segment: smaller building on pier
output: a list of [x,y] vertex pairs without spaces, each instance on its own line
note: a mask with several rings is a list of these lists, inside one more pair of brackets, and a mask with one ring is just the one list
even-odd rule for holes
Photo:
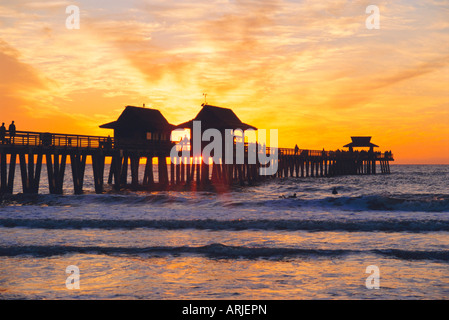
[[127,106],[117,120],[112,122],[101,125],[100,128],[109,129],[114,129],[114,139],[116,147],[144,146],[160,144],[170,144],[171,133],[175,126],[169,123],[159,110],[142,107]]
[[349,148],[349,151],[353,151],[355,147],[356,148],[369,148],[369,152],[373,152],[375,147],[379,147],[379,146],[371,142],[372,137],[368,136],[354,136],[356,137],[351,137],[352,142],[344,146],[345,148]]

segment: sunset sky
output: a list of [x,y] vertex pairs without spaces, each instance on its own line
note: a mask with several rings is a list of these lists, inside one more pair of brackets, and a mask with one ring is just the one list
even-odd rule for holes
[[[208,104],[232,108],[242,121],[263,129],[279,129],[279,146],[309,149],[341,149],[353,135],[370,135],[382,151],[392,150],[398,163],[449,164],[449,0],[409,1],[366,1],[210,0],[60,1],[1,0],[0,6],[0,121],[8,124],[14,119],[18,130],[103,135],[112,133],[97,126],[116,119],[126,105],[143,106],[159,109],[169,122],[177,124],[190,120],[199,112],[206,92]],[[66,29],[66,8],[69,4],[80,7],[80,29]],[[365,22],[369,15],[365,11],[368,5],[376,5],[380,10],[380,29],[367,30]]]

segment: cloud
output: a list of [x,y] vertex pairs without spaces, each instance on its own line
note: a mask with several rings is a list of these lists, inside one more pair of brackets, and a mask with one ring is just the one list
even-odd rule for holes
[[393,85],[398,83],[404,81],[418,77],[432,72],[440,70],[449,66],[449,54],[444,56],[440,56],[430,61],[421,63],[415,66],[402,70],[400,70],[391,75],[378,78],[374,80],[372,85],[369,86],[373,89],[378,89],[387,86]]
[[12,47],[7,43],[0,39],[0,68],[2,71],[0,74],[0,101],[2,112],[2,116],[6,117],[10,117],[16,113],[25,111],[26,106],[33,104],[33,97],[45,91],[48,87],[45,79],[36,69],[29,65],[20,61],[20,55],[19,51]]
[[18,129],[22,131],[65,131],[69,122],[71,127],[80,129],[91,121],[89,115],[77,113],[72,110],[67,112],[63,111],[61,107],[63,104],[57,94],[58,84],[54,81],[45,76],[38,70],[32,66],[21,61],[22,54],[3,40],[0,39],[0,68],[2,71],[0,74],[0,94],[1,122],[6,122],[14,119],[18,125]]
[[0,87],[4,90],[7,88],[12,90],[11,94],[25,91],[31,88],[42,89],[46,87],[42,78],[34,68],[20,61],[20,55],[19,51],[12,47],[0,38],[0,68],[2,71],[0,74]]

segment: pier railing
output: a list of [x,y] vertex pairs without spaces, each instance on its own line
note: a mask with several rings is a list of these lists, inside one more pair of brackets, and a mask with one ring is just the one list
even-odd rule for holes
[[[167,149],[168,152],[174,144],[167,141],[149,141],[144,144],[140,143],[134,143],[131,141],[116,141],[110,137],[52,133],[24,131],[17,131],[14,137],[7,133],[5,139],[0,143],[4,145],[31,146],[60,147],[65,148],[102,149],[113,149],[116,147],[123,148],[136,149],[146,147],[161,149]],[[270,154],[277,149],[278,155],[281,156],[321,157],[328,158],[352,158],[357,157],[364,158],[368,157],[380,160],[393,160],[393,154],[389,152],[348,151],[340,150],[334,151],[301,149],[289,148],[280,148],[266,147],[266,153]],[[248,143],[245,143],[245,152],[248,152]]]
[[[357,151],[344,151],[339,150],[335,151],[317,150],[300,149],[288,148],[277,148],[279,156],[280,155],[309,157],[335,158],[356,158],[358,157],[363,158],[367,158],[367,157],[380,160],[380,159],[393,160],[393,154],[390,152],[379,152]],[[267,147],[267,153],[275,152],[275,148]]]
[[23,131],[17,131],[15,135],[6,134],[4,141],[0,141],[2,144],[22,146],[47,146],[75,148],[99,148],[108,147],[113,148],[114,144],[114,139],[109,137],[64,134]]

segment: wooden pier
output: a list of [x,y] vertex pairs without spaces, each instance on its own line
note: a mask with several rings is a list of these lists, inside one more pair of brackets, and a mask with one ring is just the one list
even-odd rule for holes
[[[67,165],[71,167],[74,194],[83,194],[86,164],[92,165],[95,190],[99,194],[105,192],[105,182],[116,190],[127,188],[134,190],[166,190],[187,189],[198,190],[202,188],[225,188],[234,184],[247,185],[268,179],[292,177],[329,177],[343,175],[352,175],[390,173],[389,161],[394,161],[392,152],[356,151],[325,151],[282,148],[275,149],[268,148],[264,151],[267,156],[272,152],[278,152],[276,175],[263,175],[264,166],[259,163],[248,163],[248,145],[245,145],[244,164],[205,163],[193,157],[185,157],[180,164],[170,160],[170,151],[175,144],[166,140],[153,140],[135,144],[118,143],[112,138],[100,136],[88,136],[18,131],[14,137],[7,134],[4,141],[0,141],[0,194],[13,194],[17,168],[19,166],[23,193],[39,193],[42,168],[44,164],[47,170],[49,191],[52,194],[63,194],[64,177]],[[142,180],[139,180],[139,171],[142,158],[147,160]],[[153,165],[157,167],[158,179],[156,180],[153,173]],[[111,163],[107,172],[107,163]]]

